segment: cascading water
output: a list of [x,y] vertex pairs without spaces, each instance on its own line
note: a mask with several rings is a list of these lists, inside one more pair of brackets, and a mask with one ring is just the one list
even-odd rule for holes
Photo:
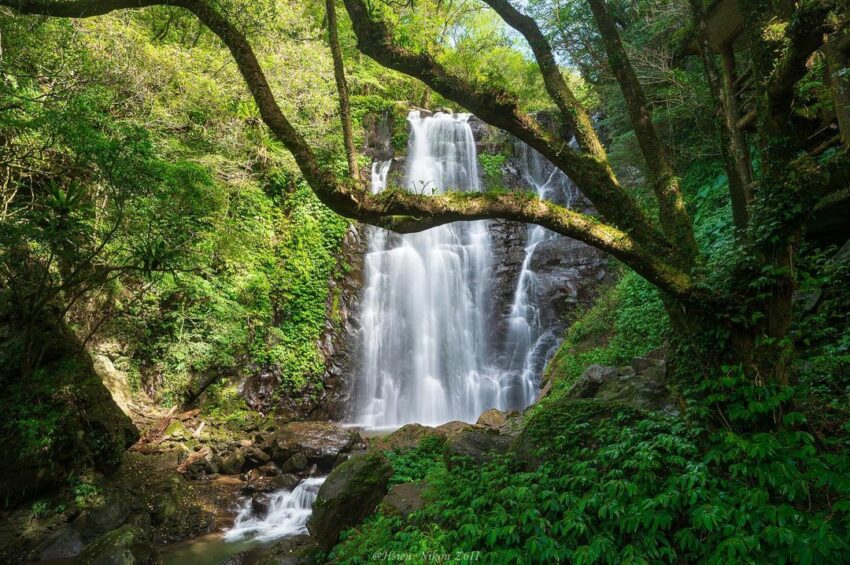
[[[505,346],[508,362],[507,373],[502,380],[512,379],[516,382],[511,400],[511,406],[522,408],[533,402],[538,388],[538,380],[545,364],[558,344],[558,338],[551,330],[547,330],[542,322],[539,303],[537,276],[531,268],[532,259],[539,244],[558,235],[540,226],[529,225],[524,257],[508,319],[508,328]],[[539,198],[551,200],[570,207],[575,196],[575,187],[568,177],[536,151],[524,143],[518,142],[515,147],[520,159],[521,172],[526,183],[536,191]]]
[[312,506],[325,477],[305,479],[291,491],[286,490],[276,491],[269,496],[267,512],[261,516],[256,515],[253,499],[244,500],[239,510],[233,527],[224,534],[224,541],[233,542],[250,537],[259,542],[266,542],[289,536],[307,533],[306,524],[312,512]]
[[[437,424],[455,419],[474,420],[483,410],[500,405],[500,384],[486,365],[489,352],[485,324],[488,296],[491,244],[486,221],[448,224],[419,233],[397,236],[380,229],[370,229],[370,244],[365,260],[365,292],[362,303],[361,369],[355,393],[356,423],[370,427],[395,426],[410,422]],[[408,115],[411,131],[407,163],[406,190],[434,195],[448,190],[473,191],[480,190],[475,143],[467,115],[438,114],[424,118],[416,110]],[[385,188],[389,162],[373,165],[373,192]]]
[[[546,333],[538,305],[535,275],[529,266],[535,247],[553,235],[540,227],[529,227],[525,257],[509,315],[505,343],[489,344],[486,322],[502,315],[490,297],[493,250],[487,221],[453,223],[419,233],[399,236],[377,228],[369,228],[369,245],[364,264],[365,290],[361,303],[360,374],[355,381],[353,423],[371,428],[392,427],[411,422],[434,425],[453,420],[473,421],[487,408],[522,409],[535,399],[538,378],[558,336]],[[476,191],[480,189],[476,149],[468,115],[437,114],[430,118],[413,111],[408,117],[411,131],[405,177],[407,191],[435,195],[449,190]],[[567,177],[531,148],[517,144],[525,180],[541,196],[568,205],[573,189]],[[386,189],[391,160],[372,164],[372,191],[376,193]],[[496,366],[496,358],[507,359],[507,366]]]

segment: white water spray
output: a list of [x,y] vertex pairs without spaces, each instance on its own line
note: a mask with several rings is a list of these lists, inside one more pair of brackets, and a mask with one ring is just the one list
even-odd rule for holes
[[260,542],[267,542],[286,537],[307,533],[306,524],[312,512],[312,506],[325,477],[305,479],[291,491],[285,490],[277,491],[269,495],[268,510],[264,516],[257,516],[251,497],[242,502],[233,527],[224,534],[224,541],[233,542],[250,537]]
[[[434,425],[455,419],[474,420],[482,411],[499,404],[500,386],[486,366],[489,355],[486,326],[491,250],[487,221],[448,224],[415,234],[398,236],[379,229],[370,229],[370,244],[365,260],[365,292],[362,304],[361,366],[355,394],[356,422],[369,427],[395,426],[414,421]],[[475,144],[467,115],[438,114],[423,118],[416,110],[408,116],[411,129],[405,189],[416,193],[439,194],[448,191],[476,191],[480,189]],[[389,163],[376,163],[373,167],[373,192],[385,189]]]

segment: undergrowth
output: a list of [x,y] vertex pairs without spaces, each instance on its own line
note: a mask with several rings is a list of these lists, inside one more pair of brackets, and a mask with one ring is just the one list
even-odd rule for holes
[[[545,404],[533,412],[523,436],[542,462],[537,467],[506,457],[480,467],[435,465],[427,474],[426,507],[405,519],[377,514],[361,526],[347,532],[331,556],[339,563],[365,563],[376,550],[416,556],[479,551],[481,563],[665,563],[698,562],[805,563],[841,561],[849,550],[848,531],[850,524],[850,460],[844,452],[830,452],[804,430],[805,418],[801,413],[785,413],[783,426],[774,433],[747,432],[751,419],[788,401],[794,394],[792,387],[747,387],[739,370],[729,369],[726,377],[704,385],[698,396],[707,400],[703,411],[692,405],[693,420],[672,419],[588,400],[566,400]],[[713,399],[724,398],[723,417],[728,426],[715,426]]]

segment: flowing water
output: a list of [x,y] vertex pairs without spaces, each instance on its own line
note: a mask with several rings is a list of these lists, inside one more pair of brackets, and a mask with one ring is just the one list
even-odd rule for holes
[[[356,423],[370,427],[396,426],[413,421],[433,425],[456,419],[474,419],[484,409],[499,405],[500,385],[485,365],[489,354],[485,324],[492,250],[486,221],[448,224],[419,233],[398,236],[376,228],[370,229],[368,250],[365,260],[365,287],[361,315],[361,367],[355,395]],[[480,189],[475,144],[467,115],[438,114],[422,118],[417,111],[409,115],[411,134],[405,181],[407,190],[431,195],[448,191],[476,191]],[[384,189],[390,163],[376,163],[373,168],[373,192]]]
[[282,490],[269,494],[267,511],[259,513],[251,497],[244,498],[240,503],[234,525],[224,533],[218,532],[162,547],[160,551],[165,565],[183,565],[189,563],[196,565],[217,565],[224,562],[238,553],[243,554],[246,562],[253,562],[254,558],[262,555],[263,548],[279,539],[307,533],[306,524],[312,512],[312,506],[325,477],[305,479],[292,490]]
[[[529,228],[527,253],[509,315],[506,344],[489,344],[487,322],[497,316],[490,296],[493,249],[487,221],[453,223],[418,233],[399,236],[377,228],[369,228],[369,245],[365,260],[365,289],[361,305],[360,365],[354,391],[354,423],[371,428],[394,427],[413,421],[432,426],[452,420],[474,421],[487,408],[523,408],[533,401],[540,372],[556,335],[545,340],[535,293],[535,279],[528,265],[535,246],[551,235],[541,228]],[[407,190],[423,194],[480,190],[475,143],[467,114],[423,116],[415,110],[408,117],[411,134],[403,179]],[[525,180],[544,197],[563,200],[569,180],[536,153],[522,145]],[[372,164],[372,192],[385,190],[392,161]],[[507,351],[508,367],[497,367],[493,361],[501,350]]]
[[[505,346],[508,362],[505,379],[512,379],[516,382],[513,406],[525,407],[534,400],[544,366],[559,344],[559,338],[552,329],[548,329],[542,320],[537,276],[531,267],[535,249],[543,242],[559,236],[537,225],[528,225],[525,254],[507,321],[508,328]],[[576,195],[574,185],[564,173],[555,167],[538,152],[521,142],[516,142],[515,150],[519,157],[521,172],[526,183],[535,190],[539,198],[551,200],[569,207]]]
[[231,542],[250,537],[260,542],[266,542],[293,535],[307,533],[306,524],[312,512],[312,506],[317,496],[318,491],[325,477],[305,479],[291,491],[285,490],[277,491],[269,495],[267,512],[263,515],[257,515],[253,501],[250,497],[243,501],[236,517],[234,525],[224,536],[224,540]]

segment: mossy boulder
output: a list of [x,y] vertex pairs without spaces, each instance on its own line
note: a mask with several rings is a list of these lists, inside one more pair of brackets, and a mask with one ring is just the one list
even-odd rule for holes
[[459,465],[471,464],[476,465],[484,464],[495,456],[506,453],[512,442],[510,437],[501,435],[495,430],[475,427],[465,430],[456,437],[447,441],[444,448],[444,458],[446,466],[451,469]]
[[375,510],[387,492],[388,484],[394,470],[390,462],[381,452],[371,452],[363,455],[357,455],[335,468],[322,485],[313,507],[313,513],[308,524],[309,531],[323,549],[328,550],[335,545],[342,531],[358,524]]
[[138,440],[138,430],[118,406],[96,373],[90,357],[74,334],[61,322],[52,322],[46,316],[38,331],[43,352],[34,368],[25,363],[20,340],[21,330],[12,323],[6,325],[0,318],[0,333],[11,337],[0,342],[0,412],[4,415],[0,424],[0,497],[4,505],[11,505],[30,499],[47,490],[64,485],[71,474],[81,475],[92,469],[108,475],[116,470],[126,449]]
[[374,449],[399,451],[414,448],[424,439],[430,437],[445,437],[446,434],[441,430],[415,423],[405,425],[386,436],[375,438],[371,441],[370,447]]
[[145,531],[137,526],[126,525],[103,535],[87,546],[85,550],[73,562],[80,565],[128,565],[157,563],[158,559],[150,541]]

